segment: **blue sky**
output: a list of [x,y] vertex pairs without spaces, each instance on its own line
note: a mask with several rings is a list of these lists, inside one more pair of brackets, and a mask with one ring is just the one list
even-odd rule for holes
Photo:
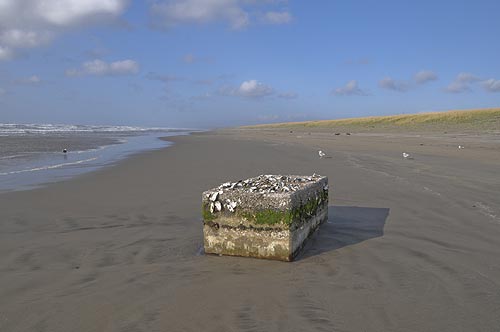
[[279,121],[295,121],[473,108],[500,106],[500,42],[499,1],[339,1],[227,0],[162,0],[152,1],[102,0],[0,0],[0,122],[108,124],[189,127],[211,127]]

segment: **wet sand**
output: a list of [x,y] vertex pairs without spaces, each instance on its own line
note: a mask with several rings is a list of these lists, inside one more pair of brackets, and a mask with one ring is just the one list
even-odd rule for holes
[[[498,136],[478,135],[445,135],[359,134],[335,136],[331,133],[245,130],[226,130],[170,139],[176,143],[173,147],[141,154],[108,168],[36,190],[0,194],[0,331],[497,331],[500,324],[500,148]],[[296,262],[289,263],[232,257],[205,256],[202,252],[201,192],[226,181],[273,173],[308,174],[316,173],[328,176],[330,184],[329,219],[312,238]],[[407,161],[400,155],[404,150],[415,158]],[[328,154],[321,160],[316,152],[320,149]]]

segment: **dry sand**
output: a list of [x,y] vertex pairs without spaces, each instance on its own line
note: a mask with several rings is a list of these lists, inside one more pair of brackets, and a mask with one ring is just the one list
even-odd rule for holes
[[[226,130],[175,138],[173,147],[136,156],[109,168],[40,189],[0,194],[0,331],[358,331],[498,331],[500,326],[500,146],[497,136],[409,135],[342,135],[281,131]],[[204,256],[202,252],[201,192],[227,180],[236,180],[268,173],[311,174],[315,172],[330,177],[330,220],[314,235],[297,262],[289,263],[232,257]],[[411,153],[414,160],[403,160],[402,151]],[[329,158],[318,159],[318,149],[324,150]]]

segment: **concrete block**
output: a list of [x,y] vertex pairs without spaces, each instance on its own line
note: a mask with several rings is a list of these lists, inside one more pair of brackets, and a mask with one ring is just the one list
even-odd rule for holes
[[202,197],[202,204],[204,243],[205,253],[212,254],[241,256],[290,261],[294,259],[304,245],[307,239],[328,217],[328,178],[315,174],[311,176],[281,175],[263,175],[245,180],[225,183],[216,188],[203,192]]

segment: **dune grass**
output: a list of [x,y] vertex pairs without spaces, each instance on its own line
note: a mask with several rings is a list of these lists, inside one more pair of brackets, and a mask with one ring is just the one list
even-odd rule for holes
[[352,129],[365,130],[369,131],[382,129],[429,130],[443,130],[447,129],[474,130],[492,130],[496,131],[500,130],[500,108],[494,108],[490,109],[462,110],[439,112],[382,116],[328,120],[267,124],[242,127],[245,128],[277,128],[290,129],[294,128],[315,129]]

